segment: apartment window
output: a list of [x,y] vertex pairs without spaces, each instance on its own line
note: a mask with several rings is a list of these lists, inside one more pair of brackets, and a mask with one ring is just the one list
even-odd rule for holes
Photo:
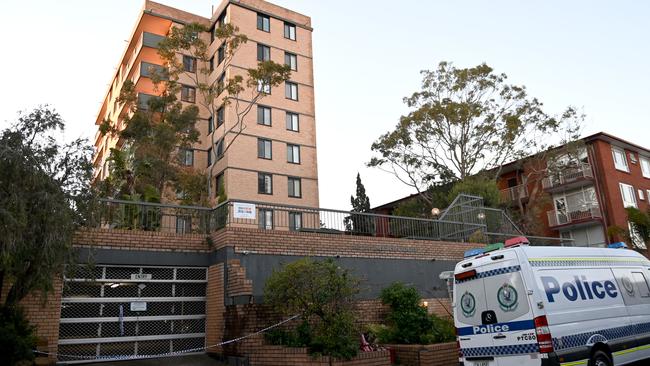
[[299,131],[299,117],[298,113],[286,112],[286,129],[288,130],[295,131]]
[[634,187],[630,185],[623,183],[619,183],[620,188],[622,196],[624,207],[637,207],[637,205]]
[[258,209],[258,226],[260,229],[271,230],[273,229],[273,210],[269,209]]
[[285,22],[284,25],[284,37],[291,40],[296,40],[296,27],[295,25],[291,23]]
[[270,94],[271,92],[271,86],[269,82],[265,80],[258,80],[258,89],[257,87],[258,92],[261,92],[266,94]]
[[210,72],[214,71],[214,56],[210,58],[209,63],[209,68]]
[[289,177],[288,180],[288,195],[289,197],[300,198],[301,196],[301,180],[302,179],[298,178]]
[[225,85],[225,73],[222,73],[219,77],[217,81],[217,90],[219,94],[224,91]]
[[645,244],[642,237],[641,236],[634,225],[632,225],[632,223],[628,221],[628,229],[630,240],[634,247],[640,248],[644,247]]
[[286,82],[285,85],[285,96],[288,100],[289,99],[298,101],[298,86],[296,83],[290,82]]
[[216,195],[218,196],[220,191],[222,190],[225,191],[225,186],[224,175],[225,174],[221,173],[217,175],[215,180],[216,188]]
[[270,47],[267,46],[262,44],[258,44],[257,47],[257,61],[270,61]]
[[193,161],[194,151],[191,149],[181,149],[180,152],[180,156],[179,156],[181,164],[184,166],[191,166],[193,165]]
[[272,159],[272,144],[271,140],[265,139],[260,139],[262,138],[258,139],[258,158],[267,159]]
[[267,32],[270,32],[270,17],[267,15],[262,14],[258,13],[257,16],[257,29]]
[[221,126],[224,122],[224,108],[222,105],[217,111],[217,127]]
[[302,214],[299,212],[289,212],[289,229],[292,231],[300,231],[300,230],[302,226]]
[[196,58],[190,56],[184,55],[183,56],[183,68],[185,72],[189,72],[194,73],[196,72],[196,68],[197,62]]
[[212,164],[212,158],[213,150],[210,146],[207,151],[207,167],[210,167]]
[[639,200],[645,200],[645,198],[644,191],[642,189],[638,189],[638,194]]
[[272,122],[271,117],[271,108],[264,106],[258,106],[257,109],[257,123],[263,125],[267,126],[271,126]]
[[625,153],[623,149],[612,147],[612,150],[615,168],[622,171],[629,172],[629,169]]
[[214,122],[212,114],[208,119],[208,134],[212,133],[214,129]]
[[273,189],[272,188],[272,175],[267,173],[258,173],[258,193],[263,194],[272,194]]
[[216,149],[217,160],[221,159],[223,157],[224,151],[224,139],[222,138],[214,145],[216,145],[215,149]]
[[649,159],[645,157],[640,157],[641,164],[641,168],[643,176],[647,178],[650,178],[650,159]]
[[290,69],[294,71],[297,71],[297,56],[294,54],[287,52],[285,52],[285,64],[290,66]]
[[224,61],[225,57],[225,44],[224,44],[220,46],[217,51],[217,65],[221,64]]
[[187,86],[183,85],[181,91],[181,100],[187,102],[191,103],[195,103],[196,93],[196,91],[194,87]]
[[177,216],[176,219],[176,233],[183,234],[192,232],[191,231],[191,216],[188,216],[184,215],[182,216]]
[[287,144],[287,161],[290,163],[299,164],[300,162],[300,147],[297,145]]

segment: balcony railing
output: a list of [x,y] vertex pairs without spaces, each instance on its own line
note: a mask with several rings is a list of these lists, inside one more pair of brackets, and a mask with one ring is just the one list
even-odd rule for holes
[[501,195],[502,201],[507,202],[519,201],[521,199],[528,198],[528,190],[526,185],[522,184],[505,189],[501,190]]
[[593,206],[582,209],[574,209],[570,211],[562,212],[564,211],[551,210],[547,212],[548,219],[549,223],[549,227],[555,227],[565,225],[573,224],[590,220],[595,219],[601,218],[601,209],[597,206]]
[[577,181],[587,179],[593,179],[593,172],[590,164],[581,164],[580,166],[574,167],[569,167],[563,170],[556,175],[544,178],[542,181],[542,185],[544,189],[549,189],[557,187]]
[[460,222],[353,212],[297,206],[282,205],[249,201],[227,201],[214,208],[187,206],[103,199],[99,201],[95,216],[91,226],[109,229],[156,231],[185,234],[208,234],[223,228],[230,227],[343,235],[350,235],[466,242],[480,230],[487,241],[493,238],[498,241],[508,237],[517,236],[522,234],[506,232],[493,232],[495,227],[500,227],[498,222],[489,224],[496,219],[484,213],[483,222]]

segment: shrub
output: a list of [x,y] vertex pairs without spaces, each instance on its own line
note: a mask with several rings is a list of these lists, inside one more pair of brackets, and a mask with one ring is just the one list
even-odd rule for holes
[[36,344],[36,338],[34,334],[34,327],[29,324],[20,308],[3,306],[0,309],[0,364],[5,365],[14,365],[20,361],[31,360],[35,357],[32,352]]
[[280,270],[274,271],[267,281],[265,287],[265,301],[275,309],[287,315],[302,314],[303,322],[298,328],[292,331],[276,331],[268,336],[269,341],[288,346],[307,346],[311,354],[320,354],[345,359],[353,358],[358,352],[358,334],[355,328],[355,318],[351,308],[354,295],[358,292],[358,280],[347,271],[341,268],[331,259],[320,261],[305,258],[286,265]]
[[450,341],[455,338],[453,325],[450,321],[440,318],[435,315],[429,315],[426,309],[420,305],[421,298],[417,290],[401,283],[395,283],[381,291],[381,301],[391,308],[387,317],[387,328],[376,328],[376,335],[380,342],[385,343],[418,344],[426,344]]

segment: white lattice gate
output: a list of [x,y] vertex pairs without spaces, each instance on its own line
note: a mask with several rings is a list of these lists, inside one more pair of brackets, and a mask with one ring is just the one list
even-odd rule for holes
[[199,352],[205,345],[205,310],[207,271],[206,267],[106,266],[102,265],[70,271],[64,280],[58,349],[58,361],[71,362],[87,362],[92,359],[113,360],[128,357],[148,357],[190,350]]

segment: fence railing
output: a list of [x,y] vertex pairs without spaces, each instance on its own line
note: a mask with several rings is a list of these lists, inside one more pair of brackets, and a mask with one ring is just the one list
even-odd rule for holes
[[501,190],[501,197],[504,202],[508,202],[517,201],[524,198],[528,197],[528,190],[526,185],[523,184],[511,187]]
[[494,222],[493,215],[487,215],[492,212],[483,210],[479,216],[481,220],[465,222],[406,217],[354,212],[299,206],[284,205],[241,200],[225,202],[214,208],[116,200],[101,199],[94,220],[95,226],[107,229],[117,229],[166,232],[184,234],[208,234],[226,227],[235,227],[257,229],[332,234],[446,241],[501,241],[505,238],[521,235],[504,229],[502,223]]
[[570,224],[576,222],[593,219],[602,218],[600,208],[597,206],[593,206],[591,207],[587,207],[583,209],[576,209],[569,211],[563,212],[565,211],[552,210],[548,211],[547,214],[549,223],[549,227],[553,227]]
[[542,181],[542,185],[544,189],[548,189],[566,184],[577,181],[577,180],[593,178],[593,172],[590,164],[585,164],[575,167],[569,167],[565,169],[556,175],[544,178]]

